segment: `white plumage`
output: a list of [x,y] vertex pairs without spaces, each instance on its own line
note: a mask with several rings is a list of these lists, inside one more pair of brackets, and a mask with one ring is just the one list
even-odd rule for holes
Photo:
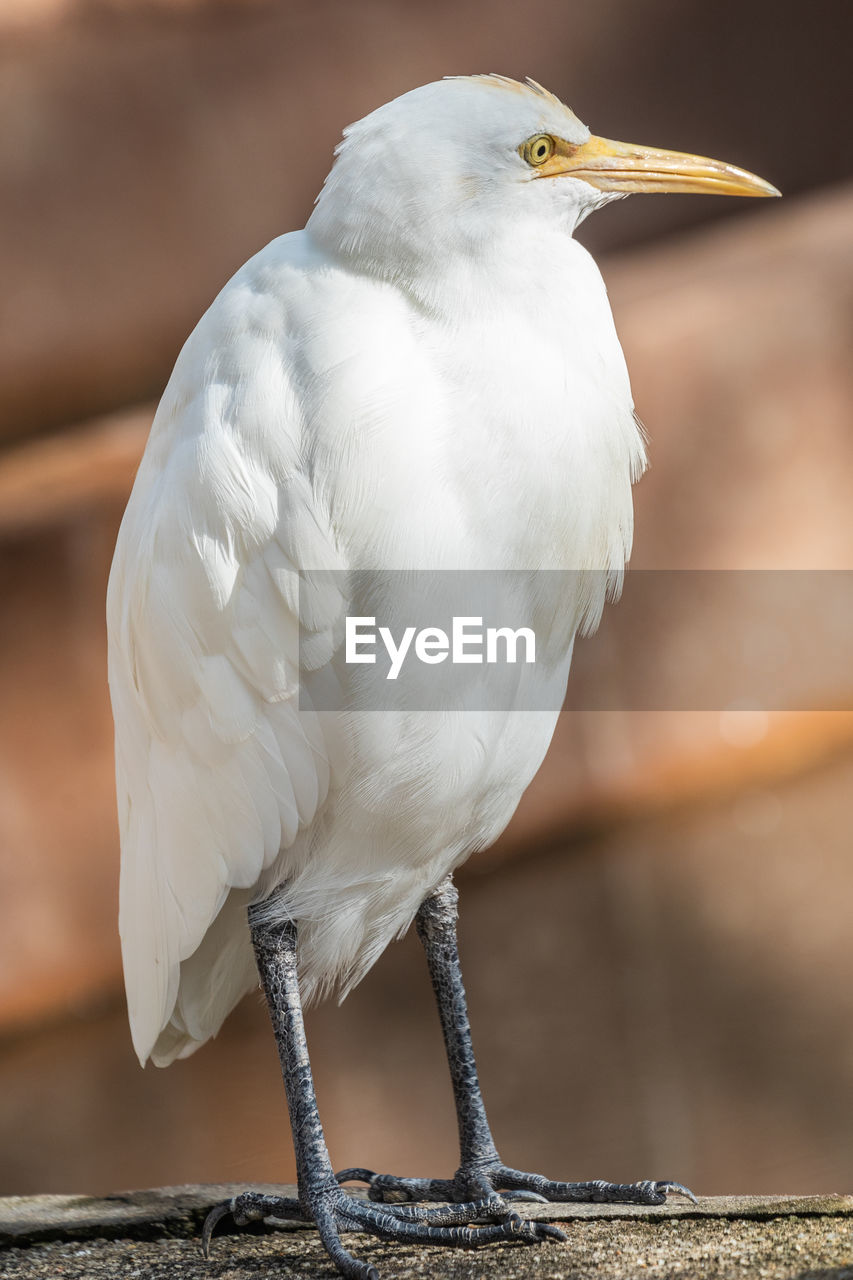
[[[139,1058],[164,1064],[205,1042],[256,978],[245,907],[286,883],[281,907],[299,921],[301,981],[306,1000],[356,982],[451,868],[502,831],[548,747],[557,712],[367,713],[340,649],[340,619],[355,603],[323,576],[299,595],[297,570],[365,568],[566,568],[603,570],[594,591],[566,600],[542,639],[533,680],[564,688],[574,634],[597,623],[608,582],[616,585],[632,543],[631,484],[645,464],[627,376],[600,274],[570,233],[587,212],[628,189],[567,172],[544,181],[519,148],[540,133],[562,140],[573,156],[599,143],[565,106],[541,89],[492,76],[447,80],[415,90],[351,127],[306,229],[276,239],[247,263],[223,289],[184,346],[158,410],[119,536],[108,595],[110,688],[114,707],[122,862],[120,928],[133,1039]],[[311,711],[312,681],[339,685],[344,711]]]

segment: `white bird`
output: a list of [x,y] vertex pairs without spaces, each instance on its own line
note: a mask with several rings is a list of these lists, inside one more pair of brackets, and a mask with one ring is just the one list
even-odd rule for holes
[[[120,927],[132,1037],[138,1057],[164,1065],[199,1048],[260,976],[270,1006],[291,1114],[299,1180],[298,1201],[246,1193],[210,1215],[203,1243],[221,1216],[311,1218],[343,1276],[377,1276],[342,1247],[339,1232],[357,1226],[388,1237],[448,1243],[561,1236],[553,1226],[521,1222],[498,1192],[538,1198],[662,1201],[673,1182],[558,1184],[501,1164],[479,1093],[456,951],[454,868],[501,833],[549,746],[577,632],[595,628],[608,591],[615,592],[632,543],[631,486],[646,464],[642,436],[601,275],[571,232],[591,211],[634,190],[778,195],[758,177],[715,161],[595,138],[563,103],[539,86],[494,75],[447,79],[409,92],[348,128],[308,224],[261,249],[226,285],[186,342],[159,406],[118,539],[108,594],[109,659],[122,856]],[[350,988],[417,915],[439,1003],[459,1118],[462,1165],[453,1180],[396,1179],[356,1169],[333,1176],[311,1086],[300,1003]],[[375,689],[341,644],[345,617],[385,614],[399,622],[425,582],[447,582],[449,570],[525,570],[522,606],[536,622],[536,662],[517,676],[508,707],[492,708],[482,668],[466,668],[476,695],[461,708],[371,710]],[[539,570],[583,570],[555,600],[536,582]],[[369,1182],[371,1201],[353,1198],[338,1183],[361,1176]],[[379,1202],[385,1197],[455,1201],[442,1208]],[[371,578],[351,571],[428,571]]]

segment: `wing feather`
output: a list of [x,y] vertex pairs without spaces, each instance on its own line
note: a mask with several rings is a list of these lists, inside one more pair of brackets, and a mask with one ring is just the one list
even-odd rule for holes
[[[208,312],[182,352],[158,412],[119,536],[108,596],[110,686],[116,724],[116,767],[122,852],[120,927],[132,1036],[141,1061],[171,1062],[216,1032],[225,1015],[255,979],[244,909],[260,879],[313,819],[331,787],[330,753],[319,718],[298,707],[300,566],[342,568],[329,520],[320,512],[304,468],[294,362],[288,361],[282,317],[266,293],[247,287],[247,265]],[[315,651],[331,657],[342,598],[327,582],[310,593],[310,627],[316,634]]]

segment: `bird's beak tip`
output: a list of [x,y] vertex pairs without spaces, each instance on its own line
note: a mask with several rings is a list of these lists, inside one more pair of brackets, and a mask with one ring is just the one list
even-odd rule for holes
[[751,189],[737,192],[736,194],[751,196],[758,198],[782,198],[782,192],[773,184],[754,175],[754,181],[751,185]]

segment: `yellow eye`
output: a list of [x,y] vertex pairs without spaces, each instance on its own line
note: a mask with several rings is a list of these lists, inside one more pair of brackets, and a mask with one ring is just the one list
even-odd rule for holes
[[556,146],[554,139],[549,135],[542,134],[534,136],[526,141],[520,149],[522,155],[526,162],[535,168],[544,164],[554,153]]

